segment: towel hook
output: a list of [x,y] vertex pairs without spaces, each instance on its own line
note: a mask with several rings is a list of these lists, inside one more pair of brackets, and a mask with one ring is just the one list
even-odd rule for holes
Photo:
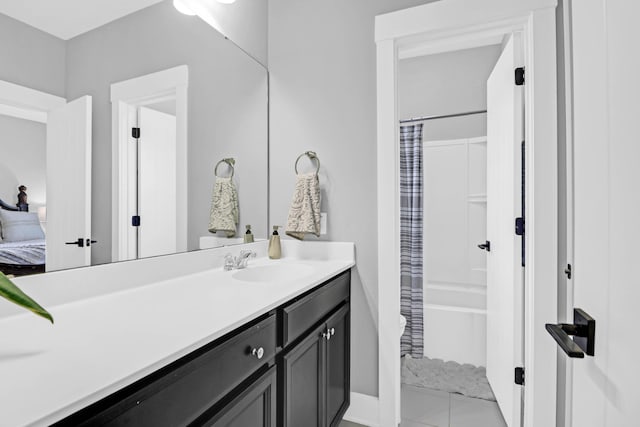
[[297,175],[298,173],[298,163],[302,157],[306,156],[310,158],[311,160],[315,160],[317,162],[316,175],[319,173],[320,165],[320,161],[317,155],[314,151],[307,151],[298,156],[296,160],[294,168],[294,169]]
[[231,174],[229,178],[233,178],[235,169],[234,170],[235,160],[234,158],[224,158],[217,163],[215,167],[214,173],[216,177],[220,177],[218,175],[218,168],[221,163],[226,163],[229,167],[231,170]]

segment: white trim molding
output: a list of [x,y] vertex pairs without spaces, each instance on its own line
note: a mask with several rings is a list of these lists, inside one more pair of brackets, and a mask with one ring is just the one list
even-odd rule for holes
[[557,137],[555,8],[557,0],[446,0],[432,3],[378,16],[375,23],[375,36],[377,51],[378,266],[379,424],[383,426],[397,425],[400,419],[400,346],[397,327],[400,312],[399,187],[399,134],[397,87],[398,59],[417,55],[471,47],[494,43],[499,36],[521,31],[524,40],[526,79],[525,85],[527,180],[526,186],[527,226],[525,284],[525,363],[527,382],[524,391],[524,427],[555,426],[556,388],[556,345],[546,334],[544,323],[557,323],[557,265],[558,237],[557,214]]
[[48,112],[63,107],[66,103],[67,99],[5,81],[0,80],[0,114],[21,119],[25,119],[42,123],[47,123]]
[[[122,224],[129,224],[130,219],[127,208],[128,181],[126,172],[129,164],[127,147],[130,133],[128,126],[131,106],[141,106],[161,101],[175,99],[176,107],[176,138],[177,154],[176,159],[177,183],[177,206],[187,206],[187,150],[188,132],[187,128],[188,88],[189,77],[188,66],[183,65],[116,83],[111,85],[112,123],[112,262],[128,259],[129,245],[127,228]],[[184,252],[187,248],[187,209],[177,209],[177,252]]]
[[350,392],[350,405],[343,418],[344,420],[370,427],[381,427],[378,417],[379,411],[379,399],[376,397],[364,394],[354,392]]

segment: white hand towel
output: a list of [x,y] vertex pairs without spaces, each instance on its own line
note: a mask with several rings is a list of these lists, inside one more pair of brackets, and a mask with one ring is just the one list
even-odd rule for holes
[[295,188],[289,212],[286,229],[286,234],[302,241],[307,234],[312,234],[318,237],[320,236],[320,187],[317,173],[297,174]]
[[239,218],[239,212],[237,191],[233,182],[230,177],[216,177],[212,195],[212,201],[210,213],[210,220],[208,230],[212,233],[219,231],[224,231],[227,237],[233,237],[236,232],[236,228]]

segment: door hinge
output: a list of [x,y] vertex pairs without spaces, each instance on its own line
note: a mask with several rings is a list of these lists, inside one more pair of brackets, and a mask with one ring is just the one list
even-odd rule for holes
[[523,367],[516,367],[515,370],[515,378],[514,380],[516,385],[525,385],[525,372]]
[[564,272],[566,275],[568,280],[572,278],[572,266],[571,264],[567,264],[566,268],[565,268]]
[[519,236],[523,236],[525,233],[525,222],[524,218],[520,217],[519,217],[515,219],[515,234]]
[[490,252],[491,248],[491,244],[490,241],[485,241],[485,243],[480,244],[476,245],[482,250],[486,250],[488,252]]
[[524,67],[519,67],[515,69],[515,85],[519,86],[524,85],[525,81],[525,71]]
[[141,222],[140,216],[137,215],[132,217],[132,226],[137,227],[139,227]]
[[132,128],[132,137],[135,139],[139,139],[140,137],[140,129],[139,127],[136,127]]

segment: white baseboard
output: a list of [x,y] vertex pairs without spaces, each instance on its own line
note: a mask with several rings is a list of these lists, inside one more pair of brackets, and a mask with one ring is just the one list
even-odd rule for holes
[[342,419],[369,427],[380,427],[379,422],[379,398],[365,394],[350,392],[350,406]]

